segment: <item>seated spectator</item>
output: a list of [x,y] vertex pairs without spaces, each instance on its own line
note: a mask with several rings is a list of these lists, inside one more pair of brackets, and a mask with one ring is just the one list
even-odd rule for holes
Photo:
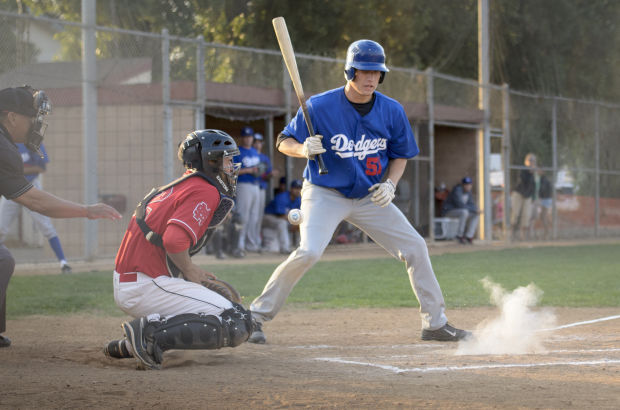
[[274,188],[274,197],[283,192],[287,191],[287,180],[286,176],[282,176],[279,180],[279,182],[278,186]]
[[263,221],[263,227],[264,251],[278,251],[283,254],[289,254],[291,251],[291,237],[289,231],[289,223],[287,217],[288,213],[291,209],[300,208],[301,204],[301,194],[302,182],[299,180],[292,181],[290,190],[282,192],[276,195],[272,201],[266,206]]
[[473,243],[473,238],[478,225],[479,215],[479,211],[473,199],[472,188],[473,185],[471,177],[464,177],[461,182],[453,188],[446,199],[443,203],[442,216],[455,218],[459,220],[456,239],[462,244]]

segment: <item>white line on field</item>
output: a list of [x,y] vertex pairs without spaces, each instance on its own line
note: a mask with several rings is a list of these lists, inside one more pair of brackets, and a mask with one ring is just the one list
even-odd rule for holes
[[424,344],[398,345],[392,345],[388,346],[384,345],[370,345],[348,346],[326,345],[305,345],[291,346],[288,348],[295,349],[342,349],[344,346],[348,349],[352,348],[361,349],[371,349],[373,350],[381,348],[382,349],[393,349],[412,348],[416,349],[425,348],[442,348],[446,346],[445,344],[436,344],[426,343]]
[[540,331],[551,331],[556,330],[573,327],[582,325],[596,323],[610,320],[619,319],[620,315],[615,315],[587,321],[577,322],[560,326],[553,328],[543,329],[537,330]]
[[620,348],[604,348],[602,349],[589,349],[569,350],[565,349],[561,350],[552,350],[547,353],[590,353],[611,352],[616,352],[620,351]]
[[[620,348],[604,348],[600,349],[563,349],[540,352],[533,352],[517,356],[547,356],[551,354],[564,354],[577,353],[581,354],[600,353],[611,353],[620,352]],[[375,359],[396,359],[405,358],[410,359],[416,357],[428,357],[428,353],[419,353],[417,354],[385,355],[376,355],[372,357]],[[478,355],[469,355],[472,356],[482,357],[495,356],[506,356],[502,355],[476,354]],[[348,360],[357,359],[355,358],[363,359],[368,358],[365,356],[349,356]],[[351,349],[355,349],[355,347],[350,347]],[[513,353],[511,356],[515,356]]]
[[525,368],[538,367],[561,366],[590,366],[604,364],[620,364],[620,360],[610,359],[605,359],[589,361],[573,361],[563,362],[533,363],[521,364],[517,363],[511,364],[498,364],[482,365],[460,366],[421,367],[417,368],[400,368],[395,366],[353,361],[336,358],[317,358],[314,360],[346,364],[358,365],[378,368],[396,373],[405,373],[409,372],[414,373],[442,372],[449,371],[458,371],[505,368]]

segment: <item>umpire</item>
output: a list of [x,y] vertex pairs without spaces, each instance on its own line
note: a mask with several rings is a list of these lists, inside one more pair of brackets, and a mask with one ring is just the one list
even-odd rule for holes
[[[0,195],[16,202],[33,211],[55,218],[70,218],[85,217],[89,219],[97,219],[104,218],[113,220],[120,219],[121,215],[113,208],[105,204],[83,205],[62,199],[36,188],[25,179],[22,158],[15,143],[23,143],[34,153],[39,154],[39,148],[46,125],[43,121],[44,116],[51,112],[51,105],[44,92],[25,86],[16,88],[8,88],[0,90]],[[10,278],[14,271],[15,261],[6,247],[0,242],[0,348],[10,346],[10,339],[2,335],[6,328],[6,292]]]

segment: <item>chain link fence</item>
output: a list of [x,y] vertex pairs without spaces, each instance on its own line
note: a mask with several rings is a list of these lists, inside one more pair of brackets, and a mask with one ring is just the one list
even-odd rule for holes
[[[162,33],[147,33],[96,26],[96,50],[86,50],[96,55],[97,129],[84,129],[82,98],[82,24],[0,11],[0,89],[27,84],[46,91],[54,102],[45,141],[50,161],[43,178],[44,189],[68,200],[84,202],[84,173],[96,171],[99,199],[113,205],[124,215],[121,223],[99,222],[96,257],[114,257],[135,205],[151,187],[163,184],[182,173],[182,166],[176,158],[176,145],[188,132],[201,127],[220,128],[234,136],[245,123],[266,135],[272,162],[291,178],[301,178],[304,161],[285,158],[273,148],[274,138],[297,110],[297,102],[279,52],[209,43],[200,38],[181,38]],[[402,67],[392,67],[379,90],[402,103],[410,118],[422,153],[411,161],[399,186],[395,202],[426,237],[435,238],[434,219],[439,216],[440,201],[435,198],[436,188],[443,183],[449,188],[466,175],[490,185],[490,198],[479,197],[481,207],[493,225],[485,227],[484,238],[509,240],[511,229],[509,192],[514,188],[526,154],[535,152],[541,171],[554,185],[549,227],[535,220],[530,233],[535,238],[548,228],[548,238],[615,236],[620,235],[620,160],[615,153],[620,149],[620,105],[527,94],[488,84],[490,107],[486,114],[479,106],[481,88],[476,81]],[[343,60],[299,54],[296,59],[307,96],[343,85]],[[69,258],[78,259],[86,255],[83,220],[53,220]],[[12,239],[16,244],[41,243],[24,234],[29,230],[26,216],[12,227]],[[97,163],[85,163],[85,150],[97,149]],[[90,146],[84,135],[96,132],[96,147]],[[490,156],[481,155],[483,144],[488,144]],[[53,260],[51,251],[45,251],[48,259]]]

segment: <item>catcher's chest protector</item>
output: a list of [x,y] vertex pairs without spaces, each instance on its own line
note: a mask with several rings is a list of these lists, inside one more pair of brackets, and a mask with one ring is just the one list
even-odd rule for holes
[[[145,221],[146,213],[146,208],[152,199],[161,193],[189,178],[194,177],[201,177],[213,186],[217,186],[210,177],[200,172],[196,172],[183,176],[168,184],[151,190],[138,205],[134,213],[136,217],[136,222],[149,242],[154,245],[164,249],[162,235],[152,230]],[[189,253],[191,257],[198,252],[208,241],[211,237],[217,226],[221,224],[232,209],[234,205],[234,201],[230,198],[226,197],[220,197],[220,201],[215,211],[208,227],[204,234],[194,245],[189,248]],[[177,278],[182,273],[170,259],[166,254],[166,262],[170,275]]]

